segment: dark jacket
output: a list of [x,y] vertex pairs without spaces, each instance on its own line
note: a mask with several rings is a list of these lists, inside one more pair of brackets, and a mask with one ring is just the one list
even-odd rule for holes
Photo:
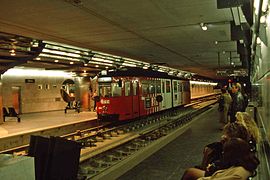
[[237,119],[235,118],[236,112],[245,112],[246,106],[246,102],[245,104],[244,98],[241,92],[237,92],[233,94],[232,95],[232,102],[230,110],[231,120],[231,122],[233,122]]

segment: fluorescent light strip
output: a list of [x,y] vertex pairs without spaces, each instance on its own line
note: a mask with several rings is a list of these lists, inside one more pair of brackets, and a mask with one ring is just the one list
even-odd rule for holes
[[75,50],[82,51],[89,51],[89,49],[81,48],[65,44],[58,43],[49,41],[43,41],[43,42],[48,44],[49,45],[56,47],[63,48],[68,48],[66,49],[71,48]]
[[46,57],[56,59],[68,60],[73,61],[81,61],[78,59],[67,57],[62,56],[52,55],[42,53],[38,56],[41,57]]
[[45,53],[50,53],[58,55],[61,55],[73,57],[77,58],[82,57],[81,55],[72,53],[68,53],[60,51],[55,50],[43,49],[42,52]]
[[206,82],[194,81],[190,81],[190,84],[194,84],[205,85],[211,85],[216,86],[217,84],[218,83]]
[[6,76],[19,76],[26,77],[24,76],[39,77],[72,77],[71,73],[69,73],[62,71],[45,70],[41,69],[27,69],[14,68],[10,69],[3,74],[4,78]]
[[90,61],[87,63],[93,64],[97,64],[107,66],[114,66],[111,64],[99,62],[95,61],[97,62]]
[[97,57],[93,57],[90,61],[93,61],[104,62],[113,64],[115,62],[108,60]]
[[136,64],[124,63],[121,65],[126,66],[133,67],[137,67]]

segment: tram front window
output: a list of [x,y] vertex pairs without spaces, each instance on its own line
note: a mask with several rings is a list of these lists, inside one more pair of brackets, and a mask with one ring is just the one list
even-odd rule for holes
[[119,87],[118,83],[113,83],[109,84],[100,84],[99,87],[99,95],[102,97],[114,97],[121,96],[122,90],[122,89],[123,88]]
[[110,84],[100,84],[99,87],[99,93],[100,97],[111,97],[111,88]]

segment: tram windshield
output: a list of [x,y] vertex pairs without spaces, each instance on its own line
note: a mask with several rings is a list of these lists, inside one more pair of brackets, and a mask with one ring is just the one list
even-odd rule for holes
[[122,88],[120,87],[119,87],[118,83],[100,83],[99,86],[99,93],[100,97],[114,97],[121,96],[121,92]]

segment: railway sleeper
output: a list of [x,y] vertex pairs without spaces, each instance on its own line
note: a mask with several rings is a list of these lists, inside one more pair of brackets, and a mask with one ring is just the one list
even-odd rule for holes
[[97,136],[95,138],[97,142],[103,142],[104,141],[103,137]]
[[130,152],[125,151],[121,149],[118,149],[114,151],[121,156],[127,156],[131,154]]
[[111,139],[111,135],[106,133],[104,134],[103,135],[103,139]]
[[134,152],[138,150],[139,148],[136,146],[127,146],[126,149],[130,152]]
[[121,160],[122,158],[117,156],[113,154],[110,154],[106,156],[106,159],[110,162]]
[[89,139],[86,141],[81,142],[83,147],[96,147],[96,145],[97,147],[96,142],[98,142],[93,139]]
[[117,134],[122,135],[120,134],[124,134],[124,130],[120,129],[122,130],[117,130]]
[[117,137],[118,135],[118,133],[114,131],[113,131],[110,133],[111,137]]
[[92,166],[87,165],[89,166],[81,167],[80,166],[79,172],[83,174],[83,175],[86,174],[95,174],[101,171],[102,170]]
[[141,147],[147,146],[145,145],[147,144],[140,142],[133,142],[132,145],[135,149],[139,149]]
[[95,159],[93,165],[95,166],[93,167],[101,168],[105,168],[111,166],[111,163],[108,162],[103,159]]

